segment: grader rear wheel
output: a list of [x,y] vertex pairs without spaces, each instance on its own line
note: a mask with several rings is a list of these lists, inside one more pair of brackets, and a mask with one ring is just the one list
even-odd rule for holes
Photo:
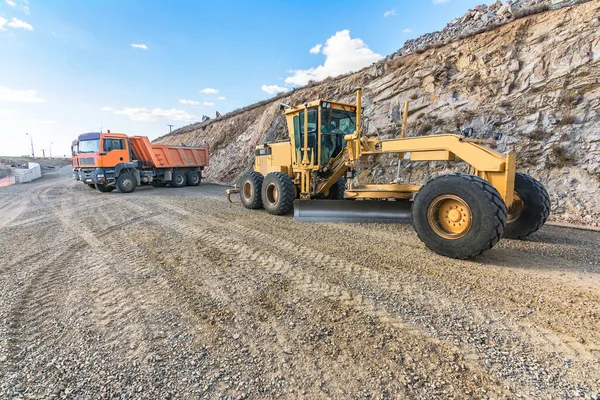
[[266,211],[271,214],[278,215],[284,215],[290,213],[293,208],[293,203],[295,196],[295,191],[293,182],[287,174],[279,172],[275,172],[273,173],[269,173],[265,178],[262,185],[262,193],[261,193],[263,205]]
[[515,177],[515,187],[513,203],[508,211],[508,216],[507,225],[503,237],[515,239],[525,239],[543,226],[548,217],[550,209],[550,201],[548,193],[541,183],[530,176],[522,173],[517,173]]
[[468,174],[459,173],[446,175],[433,179],[425,184],[418,192],[413,203],[412,212],[413,226],[419,238],[431,250],[441,255],[453,258],[464,259],[475,257],[496,244],[502,236],[505,228],[507,215],[505,204],[497,190],[490,184],[481,178]]
[[257,172],[252,170],[245,173],[239,181],[240,195],[241,201],[245,208],[252,209],[259,209],[263,207],[263,204],[261,196],[261,191],[263,180],[263,176]]

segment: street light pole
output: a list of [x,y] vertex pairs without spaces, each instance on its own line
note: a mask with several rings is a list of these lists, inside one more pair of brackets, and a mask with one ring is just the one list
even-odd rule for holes
[[34,150],[33,139],[31,134],[27,133],[25,134],[30,137],[31,141],[31,153],[33,159],[35,157]]
[[49,145],[49,158],[52,158],[51,147],[51,146],[53,143],[54,142],[50,142]]
[[170,130],[169,133],[173,132],[172,131],[172,128],[174,125],[168,124],[167,127],[168,125]]

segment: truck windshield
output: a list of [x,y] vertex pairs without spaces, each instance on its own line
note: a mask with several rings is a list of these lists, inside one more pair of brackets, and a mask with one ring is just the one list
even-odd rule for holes
[[79,141],[79,153],[95,153],[98,151],[99,145],[99,140],[87,140],[83,141]]

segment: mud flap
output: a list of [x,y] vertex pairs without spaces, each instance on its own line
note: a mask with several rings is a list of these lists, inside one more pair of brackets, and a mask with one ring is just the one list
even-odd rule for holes
[[294,200],[294,220],[314,222],[339,222],[362,223],[411,223],[411,201],[362,200]]

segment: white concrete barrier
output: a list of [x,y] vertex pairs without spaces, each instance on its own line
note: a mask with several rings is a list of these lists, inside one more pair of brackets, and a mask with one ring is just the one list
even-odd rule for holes
[[29,162],[27,171],[23,172],[16,176],[16,183],[23,183],[30,182],[35,179],[41,178],[41,166],[37,163]]

